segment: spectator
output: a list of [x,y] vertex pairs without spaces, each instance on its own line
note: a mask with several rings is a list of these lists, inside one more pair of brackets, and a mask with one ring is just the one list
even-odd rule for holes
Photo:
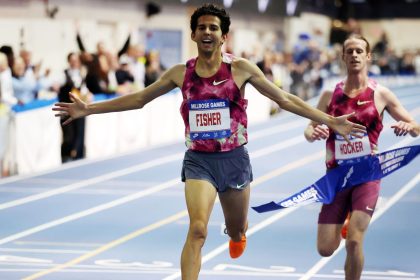
[[113,94],[115,93],[110,84],[108,75],[110,68],[107,58],[103,54],[98,56],[93,56],[93,60],[88,64],[88,69],[86,79],[86,85],[90,92],[94,94]]
[[8,64],[10,68],[12,68],[14,63],[14,53],[13,48],[7,45],[3,45],[5,46],[0,47],[0,52],[4,53],[7,57]]
[[271,68],[273,75],[273,82],[278,86],[283,89],[287,91],[289,91],[291,80],[290,74],[287,68],[287,66],[285,60],[285,56],[282,52],[278,52],[274,54],[274,61],[271,67]]
[[[86,72],[82,67],[79,55],[75,53],[70,53],[67,58],[69,66],[68,68],[64,70],[64,81],[59,91],[58,98],[60,102],[70,102],[69,93],[70,91],[89,104],[91,97],[91,95],[85,85]],[[85,134],[85,118],[80,118],[70,124],[65,126],[61,126],[63,135],[61,150],[62,163],[84,158],[85,154],[84,136]]]
[[34,64],[32,62],[32,53],[26,49],[22,49],[20,52],[20,56],[22,59],[25,65],[25,71],[24,75],[25,77],[28,81],[30,80],[34,82],[37,80],[40,75],[41,62]]
[[12,74],[11,70],[8,64],[8,60],[6,55],[4,53],[0,52],[0,93],[1,91],[0,99],[0,103],[10,106],[14,106],[17,102],[17,98],[14,97],[13,89]]
[[399,74],[404,75],[415,75],[416,69],[415,71],[414,60],[414,54],[410,52],[406,51],[408,52],[404,52],[402,58],[400,59],[399,70]]
[[309,34],[305,33],[301,33],[300,35],[299,33],[298,41],[295,45],[293,49],[293,59],[296,64],[300,64],[301,63],[305,60],[309,60],[310,54],[309,42],[311,38]]
[[116,77],[118,85],[123,85],[130,84],[134,83],[134,77],[131,73],[129,64],[129,60],[128,56],[124,55],[120,57],[119,62],[119,67],[116,72]]
[[258,67],[270,81],[274,81],[273,77],[272,66],[274,58],[272,52],[268,50],[267,50],[264,52],[263,59],[256,63],[256,64]]
[[379,40],[374,46],[372,50],[372,54],[378,56],[384,56],[388,48],[389,42],[387,34],[384,32],[383,32]]
[[15,60],[12,71],[12,81],[14,96],[18,101],[19,104],[25,104],[31,102],[37,98],[37,94],[40,88],[40,84],[35,80],[32,79],[25,76],[25,64],[22,58],[18,57]]
[[32,61],[32,52],[26,49],[22,49],[20,52],[20,56],[23,60],[25,65],[25,71],[24,75],[26,80],[35,83],[39,84],[40,89],[49,89],[51,88],[53,92],[58,92],[58,89],[49,78],[50,69],[46,69],[42,75],[41,70],[42,61],[35,64]]
[[130,46],[127,52],[128,60],[128,66],[132,75],[133,75],[134,81],[134,85],[136,89],[140,89],[144,88],[145,84],[145,74],[146,76],[145,69],[145,64],[146,60],[145,56],[144,49],[141,45],[137,44],[139,45],[134,45]]
[[4,53],[0,52],[0,177],[8,176],[9,172],[7,159],[7,153],[10,141],[9,127],[10,119],[10,107],[16,104],[17,100],[13,94],[12,78],[11,71],[9,66],[7,57]]
[[[82,60],[83,64],[84,63],[92,61],[95,56],[97,57],[103,55],[107,54],[107,50],[103,41],[99,41],[96,45],[96,53],[89,53],[86,49],[80,35],[79,29],[80,29],[78,25],[76,25],[77,35],[76,33],[76,38],[78,46],[80,50],[84,55],[83,58],[87,60]],[[126,40],[123,46],[118,52],[118,57],[119,57],[125,53],[126,53],[129,48],[130,45],[131,35],[129,35]]]
[[153,50],[146,54],[146,66],[145,81],[145,85],[146,87],[156,81],[162,74],[166,69],[165,68],[161,63],[160,60],[160,56],[158,51],[154,50]]

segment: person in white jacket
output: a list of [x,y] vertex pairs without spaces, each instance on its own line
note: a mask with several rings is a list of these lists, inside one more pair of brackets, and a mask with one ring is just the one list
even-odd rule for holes
[[18,100],[14,96],[13,92],[12,79],[11,69],[8,65],[7,57],[4,53],[0,52],[0,177],[5,177],[8,173],[7,162],[9,146],[10,141],[9,140],[10,135],[9,131],[10,127],[10,115],[12,106],[18,103]]

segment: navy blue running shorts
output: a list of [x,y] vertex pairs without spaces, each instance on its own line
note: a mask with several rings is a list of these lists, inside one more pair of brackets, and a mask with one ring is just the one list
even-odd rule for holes
[[192,179],[205,180],[211,183],[217,190],[217,192],[223,192],[227,190],[227,188],[239,189],[243,189],[248,186],[253,179],[252,169],[248,152],[244,146],[241,146],[231,151],[225,152],[216,152],[212,153],[187,150],[184,157],[182,171],[182,181],[184,182],[188,179]]

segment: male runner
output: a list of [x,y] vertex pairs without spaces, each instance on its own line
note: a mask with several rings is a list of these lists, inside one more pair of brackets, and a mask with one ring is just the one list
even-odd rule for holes
[[[315,121],[311,121],[305,130],[304,134],[309,143],[317,140],[326,139],[326,163],[327,169],[335,168],[340,160],[376,153],[378,149],[378,138],[383,127],[382,120],[385,109],[398,122],[391,126],[394,130],[395,135],[402,136],[409,134],[416,138],[420,133],[420,127],[401,104],[396,97],[389,89],[378,84],[368,77],[368,64],[371,58],[370,47],[368,41],[360,35],[352,35],[344,41],[342,58],[347,68],[347,79],[337,84],[334,92],[326,92],[321,95],[317,108],[322,111],[335,116],[356,112],[349,120],[364,125],[367,129],[367,134],[362,138],[352,138],[349,144],[339,135]],[[345,279],[350,280],[360,279],[364,263],[363,246],[363,239],[374,211],[379,194],[380,186],[380,180],[365,183],[338,193],[331,204],[324,204],[319,215],[317,246],[321,256],[331,256],[341,243],[340,232],[346,237],[346,245],[347,255],[345,263]],[[345,219],[351,213],[348,223],[348,228],[343,226]]]
[[207,236],[207,225],[217,194],[221,202],[228,234],[231,239],[229,244],[231,258],[238,258],[245,248],[250,189],[249,185],[252,180],[252,172],[248,154],[244,146],[247,142],[247,124],[245,87],[248,82],[263,94],[277,103],[281,108],[326,125],[344,137],[365,132],[365,127],[351,123],[346,119],[353,114],[337,117],[333,117],[313,108],[295,96],[280,89],[268,80],[256,65],[247,60],[222,53],[221,46],[226,41],[231,19],[224,9],[211,4],[206,4],[196,10],[191,17],[191,38],[197,45],[198,57],[190,60],[185,64],[176,65],[169,69],[154,83],[143,90],[100,103],[86,104],[71,93],[72,103],[57,103],[53,110],[58,111],[57,116],[69,117],[65,123],[87,115],[137,109],[141,108],[154,99],[177,87],[181,89],[184,98],[180,110],[185,124],[185,140],[187,149],[183,163],[182,178],[185,183],[185,197],[190,221],[188,233],[181,257],[181,267],[182,279],[197,279],[201,265],[201,250]]

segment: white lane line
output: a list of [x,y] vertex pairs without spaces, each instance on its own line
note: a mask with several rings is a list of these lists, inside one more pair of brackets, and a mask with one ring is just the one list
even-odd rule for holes
[[131,155],[134,153],[140,153],[146,150],[147,152],[151,148],[161,148],[161,146],[155,146],[151,147],[138,149],[131,151],[120,153],[116,155],[105,156],[100,158],[95,158],[93,159],[87,158],[75,161],[60,165],[51,169],[35,172],[28,174],[18,175],[14,175],[10,177],[0,178],[0,185],[11,183],[17,181],[33,178],[39,177],[43,175],[50,174],[63,171],[69,169],[82,167],[86,165],[94,164],[100,162],[104,162],[108,160],[116,159],[127,155]]
[[[255,233],[268,226],[280,219],[290,214],[298,209],[298,207],[294,207],[292,208],[286,208],[274,215],[273,215],[259,223],[254,226],[247,231],[247,237],[251,236]],[[204,256],[202,258],[202,265],[217,256],[223,252],[228,249],[230,243],[226,242],[221,245],[217,247]],[[181,277],[181,272],[178,270],[177,272],[170,275],[161,280],[173,280],[177,279]]]
[[[59,188],[54,189],[44,192],[32,195],[19,199],[0,204],[0,210],[2,210],[18,206],[31,202],[43,199],[75,190],[94,184],[102,182],[118,177],[126,175],[143,170],[154,167],[177,160],[182,160],[185,152],[161,158],[113,172],[95,177],[75,183]],[[249,154],[251,158],[255,158],[270,154],[275,151],[278,151],[298,144],[304,141],[303,136],[299,136],[286,140],[265,148],[257,150]]]
[[33,195],[1,204],[0,205],[0,210],[2,210],[14,207],[38,200],[50,197],[56,195],[71,191],[102,182],[118,177],[126,175],[143,170],[158,166],[167,163],[182,159],[185,153],[177,153],[177,154],[160,158],[153,160],[127,168],[105,174],[75,183],[59,188]]
[[[179,178],[175,178],[155,187],[132,194],[88,209],[47,223],[42,224],[15,234],[0,239],[0,245],[13,241],[50,228],[72,221],[112,208],[137,199],[160,191],[174,186],[181,183]],[[310,156],[309,156],[286,165],[263,176],[255,180],[253,184],[257,184],[260,178],[264,178],[267,176],[277,176],[283,173],[312,161],[322,158],[323,153],[322,151]],[[275,144],[275,150],[280,150],[284,148]],[[257,155],[258,158],[261,155]]]
[[[140,279],[145,279],[146,275],[157,275],[175,272],[175,268],[169,268],[157,270],[146,270],[122,268],[107,268],[84,265],[85,266],[78,266],[60,271],[62,273],[72,274],[79,273],[83,275],[90,274],[95,278],[95,274],[114,273],[117,279],[119,274],[134,274],[139,275]],[[233,279],[239,279],[239,277],[254,277],[251,279],[261,279],[261,277],[273,279],[296,279],[302,275],[301,273],[282,273],[274,272],[270,273],[230,271],[224,271],[202,270],[199,275],[218,276],[218,279],[222,277]],[[420,278],[407,276],[405,277],[379,276],[374,275],[370,276],[364,276],[363,280],[420,280]],[[0,272],[32,272],[34,273],[40,270],[39,268],[0,268]],[[343,279],[343,275],[325,274],[319,274],[315,276],[319,279]],[[45,267],[52,265],[41,265]]]
[[180,179],[176,178],[168,181],[157,186],[149,189],[138,192],[134,194],[123,197],[88,209],[53,221],[39,225],[24,231],[11,235],[0,240],[0,245],[10,242],[53,227],[72,221],[79,219],[83,217],[97,213],[120,205],[157,192],[172,187],[181,183]]
[[260,138],[265,137],[282,132],[283,132],[297,128],[306,126],[307,125],[309,121],[305,119],[299,119],[292,121],[288,121],[288,123],[274,126],[270,126],[270,127],[253,132],[249,136],[249,141],[253,141]]
[[[122,157],[125,155],[130,155],[134,153],[144,151],[141,149],[137,150],[110,156],[98,159],[85,159],[64,164],[52,169],[44,171],[37,172],[30,174],[21,175],[17,175],[5,178],[0,178],[0,186],[6,184],[17,181],[36,177],[52,173],[82,166],[116,158]],[[257,139],[264,137],[269,136],[276,133],[291,130],[297,128],[306,124],[307,122],[300,120],[287,120],[286,123],[268,128],[254,131],[249,137],[250,140]],[[147,149],[154,148],[162,148],[159,146],[155,146]],[[280,116],[284,118],[288,116]]]
[[[131,201],[173,186],[180,183],[179,178],[175,178],[153,188],[136,193],[104,204],[61,218],[35,227],[7,237],[0,240],[0,245],[7,243],[56,226],[105,210]],[[316,160],[322,158],[323,153],[322,151],[315,154],[290,163],[266,174],[254,180],[253,185],[257,185],[268,179],[273,178],[294,169]]]
[[103,243],[89,243],[69,242],[56,242],[44,241],[46,242],[40,241],[17,241],[13,243],[13,244],[21,246],[30,245],[44,246],[51,247],[55,246],[60,247],[73,247],[71,248],[78,247],[93,247],[95,248],[103,245]]
[[54,249],[43,249],[35,248],[37,249],[31,248],[0,248],[0,252],[16,252],[35,253],[42,253],[51,254],[49,253],[58,254],[83,254],[89,251],[85,250],[74,250]]
[[52,169],[47,170],[28,174],[18,175],[14,175],[10,177],[2,178],[0,178],[0,186],[4,184],[7,184],[18,181],[33,178],[44,175],[49,174],[60,171],[64,171],[65,170],[90,164],[101,161],[102,159],[101,160],[97,160],[83,159],[84,160],[80,160],[60,165]]
[[[323,157],[324,153],[325,152],[321,151],[310,156],[306,157],[279,168],[265,175],[258,178],[252,183],[256,185],[262,182],[278,176],[282,174],[292,170],[303,166],[313,161],[318,160]],[[250,236],[273,223],[278,220],[286,216],[294,211],[298,209],[298,207],[293,207],[291,208],[286,208],[274,215],[273,215],[259,223],[254,226],[247,231],[247,236]],[[226,242],[202,257],[202,264],[210,260],[218,255],[224,251],[228,249],[228,242]],[[179,278],[182,272],[178,271],[177,272],[164,278],[163,280],[171,280]]]
[[[39,272],[39,273],[26,277],[25,280],[36,279],[44,275],[58,271],[60,271],[68,267],[73,266],[94,256],[139,236],[145,233],[158,228],[168,223],[173,222],[187,216],[187,212],[188,211],[184,210],[180,212],[157,222],[140,229],[125,236],[104,245],[88,253],[70,261],[64,264],[60,265],[48,270]],[[323,150],[313,155],[306,157],[294,162],[288,164],[279,168],[259,177],[253,182],[252,186],[256,186],[266,181],[278,176],[291,170],[295,168],[298,168],[313,161],[320,159],[323,154]]]
[[37,279],[48,274],[56,272],[75,265],[81,262],[108,250],[136,237],[161,227],[167,224],[172,223],[181,218],[187,215],[187,211],[185,210],[161,220],[157,222],[135,231],[122,237],[107,244],[103,246],[78,257],[67,262],[39,272],[28,276],[21,280],[30,280]]
[[300,136],[294,137],[289,139],[270,146],[269,147],[260,149],[250,154],[251,159],[271,154],[274,151],[276,151],[291,147],[295,145],[297,145],[305,141],[305,139],[303,135],[298,135]]

